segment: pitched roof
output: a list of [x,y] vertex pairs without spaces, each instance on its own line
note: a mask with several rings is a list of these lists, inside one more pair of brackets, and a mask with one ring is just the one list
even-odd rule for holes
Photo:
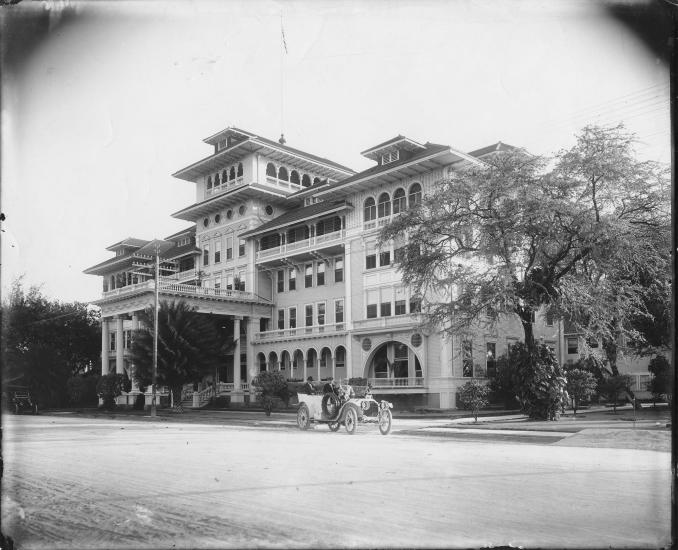
[[468,154],[475,157],[480,157],[492,153],[502,151],[510,151],[518,149],[517,147],[507,144],[505,144],[500,141],[499,142],[470,152]]
[[106,248],[106,250],[113,250],[118,247],[122,246],[126,246],[134,248],[140,248],[146,245],[150,241],[131,237],[122,240]]
[[165,240],[170,240],[176,238],[185,234],[190,233],[195,234],[196,230],[196,225],[194,224],[188,227],[187,227],[182,230],[175,233],[167,237],[165,237]]
[[295,209],[283,214],[264,224],[254,229],[241,234],[241,237],[246,237],[267,232],[279,228],[288,226],[294,223],[314,218],[323,214],[343,210],[348,208],[352,208],[352,205],[342,200],[330,201],[316,203],[302,208]]

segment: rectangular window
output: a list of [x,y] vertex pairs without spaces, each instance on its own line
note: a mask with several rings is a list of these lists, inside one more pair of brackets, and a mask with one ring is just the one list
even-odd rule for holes
[[408,312],[406,310],[407,305],[406,300],[396,300],[395,303],[395,314],[396,316],[400,315],[404,315]]
[[547,312],[546,315],[546,326],[553,326],[554,321],[554,317],[552,312]]
[[366,269],[372,269],[376,268],[377,265],[376,260],[376,254],[370,254],[366,256]]
[[305,320],[306,332],[311,332],[311,329],[307,327],[312,327],[313,323],[313,306],[314,305],[310,304],[305,306]]
[[229,290],[233,290],[234,288],[234,278],[232,274],[228,274],[225,276],[226,284],[226,289]]
[[410,313],[420,313],[421,311],[421,299],[417,297],[411,297],[410,300],[409,305],[410,309]]
[[343,281],[343,264],[344,266],[343,258],[338,258],[335,260],[334,275],[334,283],[338,283]]
[[462,373],[463,377],[473,377],[473,355],[472,351],[473,349],[471,340],[464,340],[462,343],[463,360],[462,361]]
[[229,260],[233,258],[233,238],[231,235],[230,237],[226,237],[226,259]]
[[289,271],[288,278],[289,276],[288,285],[289,291],[297,290],[296,289],[296,269],[294,268],[290,268]]
[[576,337],[568,337],[567,340],[567,353],[570,354],[578,354],[578,338]]
[[309,288],[313,286],[313,265],[311,264],[306,264],[305,269],[305,288]]
[[390,287],[384,287],[381,289],[380,312],[380,317],[388,317],[392,315],[392,311],[393,289]]
[[382,302],[380,305],[380,316],[382,317],[386,317],[391,316],[391,303],[389,302]]
[[278,272],[277,270],[277,292],[280,293],[284,292],[284,272],[283,270],[279,270]]
[[486,342],[486,373],[488,377],[496,377],[496,343],[492,342]]
[[239,257],[242,257],[246,255],[246,240],[244,239],[239,239]]
[[337,330],[343,330],[344,326],[343,327],[344,317],[344,303],[343,299],[335,300],[335,322],[337,326]]
[[109,335],[109,350],[112,351],[116,351],[116,339],[117,333],[112,331]]
[[215,244],[214,257],[214,263],[220,263],[221,259],[221,239],[217,239],[214,244]]
[[317,312],[317,325],[322,326],[325,324],[325,302],[321,302],[316,304]]
[[390,265],[391,262],[390,257],[390,251],[384,251],[379,253],[379,265],[382,266],[386,266]]
[[366,296],[366,302],[367,306],[366,309],[366,314],[367,318],[376,318],[377,316],[379,294],[379,290],[368,290]]
[[132,344],[132,334],[133,334],[131,330],[125,330],[124,332],[123,330],[124,342],[124,349],[130,349]]
[[323,262],[318,262],[317,264],[316,279],[316,285],[319,286],[323,286],[325,283],[325,263]]
[[281,310],[278,310],[278,329],[282,331],[285,327],[285,312],[283,309],[279,309]]
[[208,266],[209,264],[209,245],[207,244],[203,246],[203,266]]
[[371,318],[376,318],[377,316],[377,304],[368,304],[366,310],[366,316],[368,319]]
[[295,329],[296,327],[296,307],[292,307],[288,309],[289,324],[289,328],[291,329]]
[[238,285],[238,290],[243,291],[247,290],[246,289],[245,280],[245,272],[240,271],[238,275],[239,284]]

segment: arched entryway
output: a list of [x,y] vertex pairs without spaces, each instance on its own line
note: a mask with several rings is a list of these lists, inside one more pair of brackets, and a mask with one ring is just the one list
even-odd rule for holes
[[[384,343],[375,348],[368,358],[364,370],[364,376],[370,379],[397,379],[401,380],[410,379],[423,378],[423,371],[421,363],[417,355],[411,347],[404,343],[393,340]],[[403,385],[408,385],[405,381]]]

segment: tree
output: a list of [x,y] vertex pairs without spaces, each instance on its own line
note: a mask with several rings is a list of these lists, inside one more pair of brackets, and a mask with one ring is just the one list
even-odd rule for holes
[[468,382],[459,388],[459,400],[464,409],[471,410],[474,417],[474,420],[477,424],[478,414],[479,410],[485,407],[489,404],[489,396],[491,391],[488,386],[479,382],[479,381],[474,380]]
[[566,376],[566,389],[572,401],[573,410],[575,417],[578,408],[581,401],[587,398],[595,392],[597,385],[596,377],[591,372],[584,370],[575,368],[567,371]]
[[33,286],[26,290],[20,278],[13,282],[10,292],[2,305],[2,334],[3,386],[14,383],[29,386],[31,393],[43,407],[66,405],[68,400],[67,381],[71,376],[96,370],[100,366],[101,343],[99,313],[82,302],[61,302],[45,297],[39,287]]
[[116,407],[115,398],[121,395],[123,391],[129,392],[131,388],[131,382],[126,374],[110,373],[99,377],[96,386],[97,395],[103,400],[102,407],[106,410],[111,410]]
[[262,402],[267,413],[270,414],[271,400],[272,397],[279,397],[288,407],[291,394],[288,388],[287,381],[282,373],[278,371],[265,371],[258,374],[252,381],[252,385],[256,390],[256,394],[257,400]]
[[610,376],[605,378],[603,382],[599,387],[600,391],[610,400],[613,402],[613,409],[616,414],[617,402],[621,395],[629,392],[632,381],[631,377],[627,375],[619,375],[615,376]]
[[415,207],[407,210],[382,229],[380,243],[395,242],[403,280],[422,300],[428,323],[454,335],[485,326],[491,326],[508,317],[518,318],[523,328],[525,346],[533,366],[538,355],[533,329],[536,312],[545,310],[556,318],[569,318],[584,336],[612,342],[621,337],[638,338],[643,337],[628,320],[650,315],[645,304],[646,290],[634,277],[642,268],[658,274],[665,265],[668,221],[668,171],[660,164],[636,161],[632,148],[632,137],[620,126],[613,128],[587,127],[581,132],[575,145],[549,161],[518,150],[503,152],[454,171]]
[[664,355],[658,355],[651,360],[648,366],[648,370],[652,375],[648,388],[652,394],[655,402],[665,395],[670,404],[672,399],[673,385],[673,371],[670,363]]
[[[224,364],[226,353],[233,343],[219,331],[218,319],[197,312],[184,301],[161,301],[158,316],[158,327],[157,384],[169,387],[175,403],[180,402],[183,384],[199,381],[205,374],[213,373],[219,364]],[[131,357],[134,364],[134,377],[139,386],[150,386],[152,381],[153,362],[154,308],[149,308],[140,313],[139,318],[143,327],[134,333],[131,351]]]

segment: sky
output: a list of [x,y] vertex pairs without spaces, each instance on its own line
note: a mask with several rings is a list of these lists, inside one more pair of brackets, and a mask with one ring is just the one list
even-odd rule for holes
[[[105,248],[126,237],[163,238],[190,225],[169,215],[195,202],[194,184],[173,178],[170,174],[212,153],[203,139],[230,125],[276,140],[283,131],[289,145],[362,171],[373,164],[358,153],[399,133],[420,142],[443,143],[466,152],[501,140],[545,156],[573,144],[576,132],[587,124],[624,124],[637,135],[639,157],[670,163],[669,70],[637,37],[606,12],[604,3],[585,0],[294,1],[84,2],[55,1],[12,6],[21,15],[48,23],[29,46],[18,42],[2,76],[2,141],[0,205],[7,219],[2,223],[1,283],[4,295],[14,278],[23,274],[25,285],[38,284],[49,298],[89,302],[101,296],[101,277],[82,274],[85,269],[112,256]],[[5,9],[3,24],[13,24]],[[287,50],[282,45],[281,16]]]

